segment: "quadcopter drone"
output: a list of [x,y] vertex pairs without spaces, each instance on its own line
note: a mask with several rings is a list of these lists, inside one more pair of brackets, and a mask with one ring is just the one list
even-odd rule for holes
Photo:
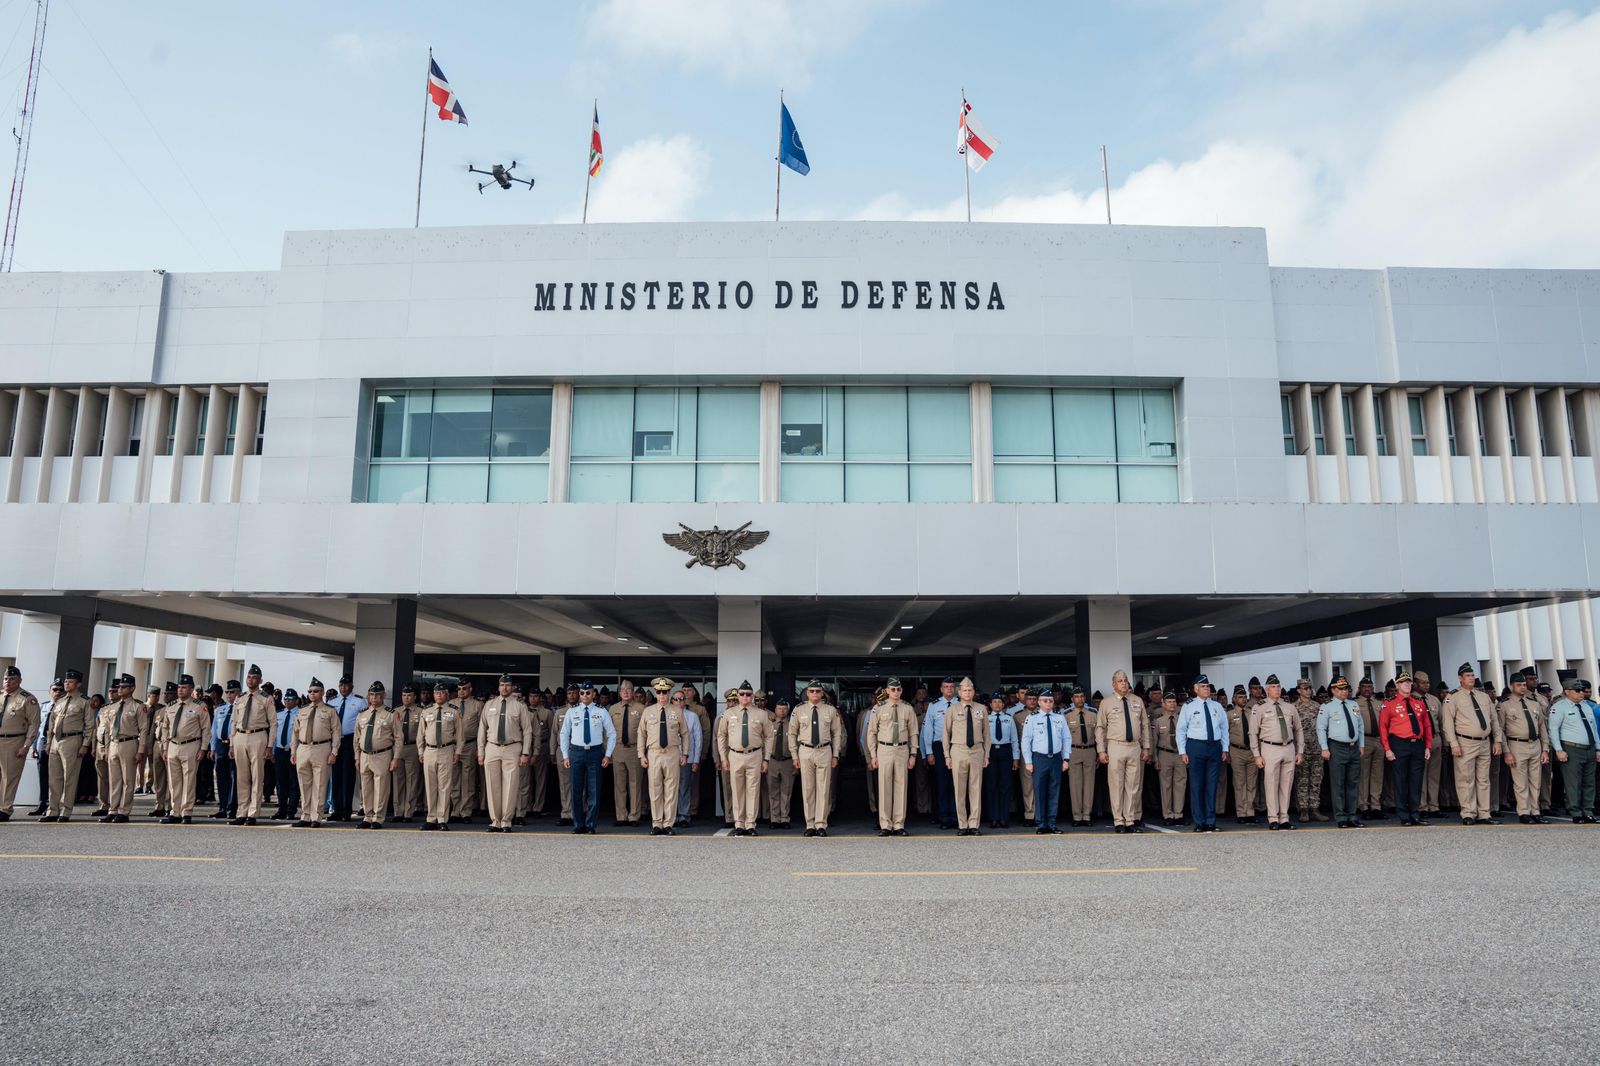
[[[528,186],[530,190],[534,187],[535,179],[515,177],[511,172],[518,164],[514,159],[509,166],[496,163],[488,170],[477,168],[471,164],[467,164],[468,172],[489,176],[494,184],[498,184],[503,189],[512,189],[512,182],[519,182]],[[480,195],[491,182],[484,182],[476,184]]]

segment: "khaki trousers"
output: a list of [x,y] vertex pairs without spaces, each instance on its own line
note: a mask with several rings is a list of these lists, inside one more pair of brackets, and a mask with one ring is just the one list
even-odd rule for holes
[[427,807],[426,821],[436,824],[444,824],[449,820],[452,785],[456,768],[454,745],[428,748],[423,752],[421,764]]
[[[1069,764],[1068,789],[1073,820],[1085,822],[1091,820],[1098,763],[1098,757],[1094,747],[1075,744],[1071,750]],[[1031,768],[1026,776],[1031,792]]]
[[[1030,759],[1021,761],[1019,781],[1023,813],[1025,821],[1036,821],[1035,808],[1035,798],[1033,780],[1033,770]],[[1007,817],[1010,812],[1004,812]]]
[[1138,744],[1121,741],[1109,741],[1107,747],[1108,792],[1115,826],[1132,826],[1142,821],[1144,763],[1141,758],[1141,749]]
[[110,745],[108,751],[108,813],[125,815],[131,812],[137,774],[138,738],[130,738]]
[[674,828],[676,821],[680,772],[688,772],[688,767],[680,767],[678,754],[672,751],[659,749],[650,753],[647,774],[651,819],[653,828]]
[[769,801],[770,821],[774,824],[785,824],[790,821],[793,787],[796,771],[794,759],[774,759],[768,762],[767,787]]
[[798,763],[802,789],[803,808],[807,829],[827,828],[828,812],[827,806],[832,775],[832,749],[828,746],[814,747],[801,747]]
[[258,817],[266,780],[266,757],[271,731],[259,731],[251,734],[235,733],[230,749],[234,760],[237,775],[236,790],[238,816],[249,818]]
[[982,748],[952,745],[949,754],[958,827],[964,829],[977,829],[981,815],[984,760]]
[[4,738],[0,743],[0,811],[9,815],[12,811],[17,790],[27,765],[27,756],[17,757],[14,742],[20,743],[20,738]]
[[732,813],[737,828],[754,828],[759,811],[762,751],[758,750],[744,753],[729,751],[729,775],[731,779],[732,801]]
[[1158,775],[1159,793],[1164,819],[1180,819],[1183,815],[1184,805],[1187,794],[1188,769],[1179,754],[1162,750],[1158,752]]
[[301,800],[300,807],[300,819],[319,824],[325,820],[325,799],[330,769],[328,762],[329,753],[334,750],[328,741],[315,744],[296,743],[294,759]]
[[642,770],[637,755],[637,749],[630,745],[625,746],[619,742],[614,752],[612,767],[614,803],[614,815],[617,820],[635,823],[641,819],[643,797],[641,792]]
[[1288,822],[1294,782],[1294,750],[1292,745],[1273,747],[1263,743],[1263,789],[1269,823],[1280,824]]
[[171,815],[179,817],[190,816],[195,803],[198,778],[197,770],[199,761],[200,741],[191,741],[181,744],[169,742],[166,762],[169,776],[169,788],[172,796]]
[[62,741],[51,741],[48,758],[49,798],[47,814],[56,817],[66,817],[72,814],[83,760],[79,753],[79,737],[69,737]]
[[543,815],[547,803],[548,793],[548,780],[552,757],[547,753],[542,753],[534,757],[530,765],[530,800],[527,808],[535,815]]
[[[1231,771],[1235,805],[1235,816],[1241,818],[1254,816],[1258,794],[1258,769],[1255,765],[1252,753],[1246,748],[1230,747],[1228,759]],[[1218,810],[1223,806],[1219,801]],[[1291,787],[1293,776],[1291,772]]]
[[97,787],[96,795],[99,808],[109,810],[109,798],[110,792],[108,752],[104,746],[97,742],[95,746],[94,759]]
[[896,830],[904,828],[906,816],[906,797],[911,749],[909,745],[881,745],[878,749],[878,765],[875,775],[878,797],[877,811],[881,829]]
[[869,813],[879,813],[878,790],[878,774],[870,771],[866,776],[867,800]]
[[391,795],[391,763],[395,754],[394,748],[381,751],[357,753],[359,792],[362,805],[362,817],[366,822],[381,823],[385,820]]
[[1435,746],[1431,758],[1425,761],[1424,774],[1420,808],[1420,813],[1439,813],[1440,788],[1442,771],[1444,760],[1444,751],[1442,743],[1436,733]]
[[421,764],[417,744],[402,746],[398,767],[391,776],[391,793],[392,809],[395,816],[409,819],[417,814],[421,798]]
[[1385,776],[1384,770],[1386,763],[1383,745],[1378,738],[1374,737],[1366,745],[1366,749],[1361,758],[1361,772],[1360,787],[1358,791],[1359,809],[1367,811],[1381,810],[1383,784]]
[[491,825],[509,828],[515,807],[518,783],[518,763],[521,753],[521,743],[496,744],[492,742],[486,746],[484,766],[489,815]]
[[561,818],[569,822],[572,820],[570,781],[570,770],[561,759],[557,759],[556,764],[558,775],[558,793],[560,804]]
[[532,767],[530,758],[530,765],[519,768],[517,776],[517,799],[514,813],[516,818],[525,818],[531,804],[532,794]]
[[912,783],[915,794],[915,801],[917,813],[921,815],[928,815],[932,809],[933,798],[932,779],[930,775],[931,768],[927,766],[924,760],[919,758],[916,766],[912,771]]
[[475,759],[476,743],[475,738],[469,736],[462,759],[454,775],[452,787],[452,816],[470,819],[476,812],[478,801],[478,781],[480,768],[476,764]]
[[[718,769],[717,774],[721,796],[723,817],[725,823],[733,826],[732,783],[730,774]],[[831,801],[828,809],[831,814]]]
[[1540,798],[1539,794],[1541,770],[1540,755],[1543,749],[1540,743],[1508,740],[1502,750],[1511,755],[1514,761],[1510,769],[1518,815],[1538,815],[1540,811]]
[[150,786],[154,799],[154,810],[170,812],[170,799],[169,776],[165,760],[158,755],[153,755],[150,760]]
[[1487,818],[1489,811],[1489,777],[1491,770],[1491,740],[1487,738],[1477,739],[1457,738],[1462,754],[1455,759],[1455,781],[1462,818]]

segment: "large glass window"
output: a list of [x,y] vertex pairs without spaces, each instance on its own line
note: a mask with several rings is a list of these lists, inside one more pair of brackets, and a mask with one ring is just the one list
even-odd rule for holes
[[240,396],[236,393],[229,393],[227,403],[227,421],[225,438],[221,454],[231,455],[235,452],[237,437]]
[[1357,454],[1356,430],[1353,409],[1353,402],[1352,395],[1348,392],[1341,392],[1341,407],[1346,454],[1351,455]]
[[194,445],[191,454],[196,456],[203,455],[205,451],[209,412],[209,392],[200,394]]
[[1043,388],[995,388],[993,397],[996,500],[1008,502],[1165,502],[1179,499],[1174,401],[1171,389]]
[[787,502],[963,502],[972,500],[970,401],[968,387],[832,386],[797,386],[783,388],[780,408],[781,498]]
[[143,426],[146,398],[141,395],[133,397],[129,419],[129,437],[127,455],[136,457],[140,454],[142,443]]
[[1319,455],[1328,455],[1328,450],[1325,431],[1323,405],[1324,399],[1322,395],[1314,394],[1312,400],[1312,424],[1315,453]]
[[551,390],[547,389],[379,389],[375,397],[368,499],[374,502],[544,502],[548,497]]
[[1422,396],[1417,394],[1408,394],[1407,399],[1407,408],[1413,456],[1427,455],[1427,446]]
[[1290,394],[1280,394],[1280,407],[1284,455],[1297,455],[1292,400]]
[[1372,408],[1377,449],[1377,455],[1382,456],[1387,456],[1391,454],[1388,437],[1385,410],[1388,400],[1388,393],[1374,393]]
[[754,501],[758,498],[760,434],[759,389],[755,387],[660,388],[652,387],[585,387],[574,389],[569,499],[575,502],[686,502]]

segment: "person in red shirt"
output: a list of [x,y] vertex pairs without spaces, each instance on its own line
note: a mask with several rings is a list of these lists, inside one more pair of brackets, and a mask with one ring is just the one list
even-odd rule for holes
[[1428,824],[1418,814],[1425,766],[1432,754],[1433,738],[1431,719],[1425,701],[1412,694],[1413,680],[1409,673],[1402,673],[1395,679],[1396,695],[1384,703],[1379,713],[1379,731],[1386,758],[1392,765],[1395,802],[1403,826],[1418,826]]

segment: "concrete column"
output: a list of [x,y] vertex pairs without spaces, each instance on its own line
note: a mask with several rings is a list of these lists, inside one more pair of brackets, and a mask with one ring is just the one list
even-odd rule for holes
[[1092,598],[1079,601],[1076,611],[1076,627],[1079,637],[1078,684],[1092,690],[1110,691],[1112,674],[1120,668],[1133,677],[1130,601],[1124,597]]
[[1443,495],[1446,503],[1455,502],[1457,498],[1449,442],[1449,431],[1446,411],[1449,401],[1444,392],[1443,386],[1436,385],[1423,395],[1424,428],[1430,455],[1440,460]]
[[[1541,441],[1539,409],[1539,402],[1534,389],[1529,387],[1507,394],[1511,409],[1507,416],[1515,418],[1520,449],[1523,456],[1531,457],[1531,472],[1534,497],[1532,502],[1545,503],[1552,487],[1545,485],[1543,459],[1545,454]],[[1559,495],[1563,488],[1558,484],[1552,488]]]
[[1484,668],[1480,673],[1480,677],[1492,679],[1499,688],[1504,684],[1505,661],[1502,645],[1502,635],[1500,627],[1500,612],[1492,611],[1485,616],[1486,630],[1486,648],[1487,658]]
[[1320,643],[1320,657],[1317,676],[1313,678],[1314,686],[1324,686],[1331,683],[1334,671],[1333,645],[1331,640],[1324,639]]
[[720,699],[721,693],[748,680],[754,687],[761,685],[762,615],[760,597],[718,597],[716,696]]
[[[1572,446],[1575,428],[1569,423],[1567,400],[1568,390],[1557,387],[1548,390],[1540,402],[1541,420],[1545,430],[1545,453],[1560,459],[1561,481],[1559,485],[1545,485],[1545,499],[1555,498],[1561,502],[1577,502],[1576,480]],[[1542,460],[1535,465],[1542,468]]]
[[553,651],[539,653],[539,662],[538,683],[540,688],[552,689],[558,686],[564,686],[566,682],[566,653]]
[[1384,419],[1391,453],[1398,461],[1401,483],[1401,501],[1412,502],[1416,500],[1416,476],[1412,449],[1408,399],[1409,394],[1403,387],[1395,386],[1384,391],[1378,402],[1383,404]]
[[1579,623],[1583,657],[1578,666],[1578,677],[1593,681],[1600,673],[1597,669],[1597,649],[1594,619],[1595,600],[1586,599],[1579,602]]
[[759,397],[759,502],[778,502],[781,498],[781,386],[778,381],[770,380],[761,382]]
[[191,675],[197,688],[203,687],[206,683],[199,639],[192,636],[184,636],[183,641],[183,663],[181,673]]
[[1291,404],[1295,426],[1297,451],[1307,461],[1308,496],[1311,502],[1320,502],[1323,498],[1319,487],[1317,457],[1312,409],[1315,402],[1309,384],[1303,384],[1294,389],[1291,395]]
[[242,474],[244,466],[244,457],[255,454],[256,432],[264,400],[263,392],[248,385],[241,385],[239,389],[238,412],[235,432],[236,442],[230,470],[230,484],[227,499],[231,504],[239,502],[242,485]]
[[1425,621],[1413,622],[1409,624],[1409,639],[1413,671],[1421,670],[1427,673],[1434,684],[1438,683],[1441,677],[1441,655],[1439,629],[1437,620],[1429,619]]
[[[1477,654],[1477,645],[1474,621],[1470,616],[1450,616],[1436,620],[1440,668],[1439,672],[1446,684],[1453,689],[1457,686],[1457,669],[1463,663],[1471,663],[1481,675],[1481,663]],[[1413,626],[1413,640],[1416,641],[1416,630]]]
[[571,382],[556,382],[552,388],[552,400],[548,500],[553,503],[567,502],[569,497],[573,390]]
[[35,389],[21,388],[16,406],[12,453],[4,499],[9,502],[36,502],[32,499],[21,501],[21,487],[24,459],[37,454],[36,445],[40,437],[45,414],[47,392]]
[[68,474],[68,489],[65,498],[68,502],[97,502],[98,484],[89,486],[86,495],[81,482],[83,459],[94,451],[98,443],[102,405],[109,401],[90,386],[83,386],[78,390],[75,423],[71,430],[72,436]]
[[973,500],[981,503],[994,501],[994,443],[992,409],[992,386],[988,381],[974,382],[969,385]]
[[416,623],[417,605],[414,599],[399,598],[385,603],[358,603],[352,675],[355,691],[364,693],[373,680],[381,680],[392,694],[399,686],[411,680],[416,639]]
[[[1336,384],[1326,387],[1321,398],[1324,423],[1324,433],[1329,455],[1334,457],[1338,478],[1338,486],[1324,486],[1325,500],[1330,499],[1334,502],[1348,502],[1350,498],[1347,462],[1346,429],[1343,411],[1343,388]],[[1337,497],[1332,496],[1336,487]]]
[[[1349,463],[1363,462],[1367,468],[1372,502],[1383,502],[1378,456],[1376,404],[1384,402],[1383,398],[1375,395],[1372,385],[1361,385],[1352,393],[1352,409],[1354,417],[1354,428],[1359,455],[1347,458]],[[1386,429],[1389,422],[1385,419]]]
[[55,457],[71,455],[75,435],[78,392],[53,386],[49,389],[39,455],[40,459],[38,483],[32,502],[48,502],[51,492]]
[[1378,668],[1378,676],[1373,679],[1380,692],[1389,679],[1395,678],[1397,671],[1393,631],[1385,630],[1380,635],[1382,652]]
[[[169,500],[176,502],[182,500],[184,458],[192,454],[199,425],[200,393],[194,389],[181,386],[175,399],[177,413],[171,452],[171,471]],[[161,445],[165,446],[165,426],[162,426]]]
[[[1485,493],[1483,479],[1483,452],[1479,445],[1479,426],[1475,390],[1471,385],[1457,391],[1450,399],[1454,416],[1458,449],[1462,455],[1469,458],[1472,480],[1470,499],[1465,490],[1467,486],[1456,486],[1455,502],[1485,502]],[[1485,444],[1491,443],[1489,435],[1484,433]]]

